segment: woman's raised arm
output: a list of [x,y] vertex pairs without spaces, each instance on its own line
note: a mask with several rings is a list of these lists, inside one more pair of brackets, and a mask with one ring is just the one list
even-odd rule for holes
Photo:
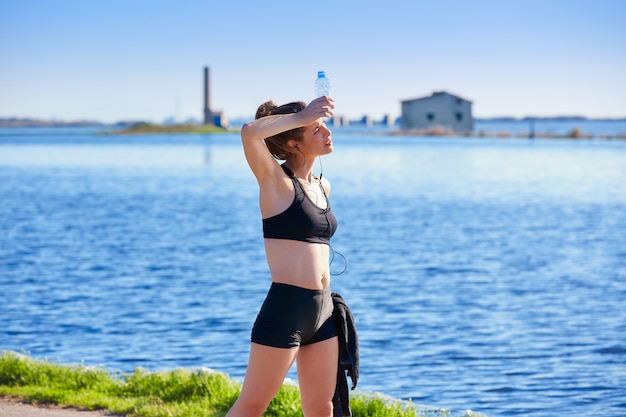
[[266,116],[244,124],[241,131],[241,136],[246,159],[255,176],[260,183],[264,181],[275,173],[278,167],[276,161],[269,151],[263,140],[267,138],[286,131],[308,125],[320,118],[333,116],[334,100],[329,97],[319,97],[314,100],[301,111],[296,113],[286,114],[281,114]]

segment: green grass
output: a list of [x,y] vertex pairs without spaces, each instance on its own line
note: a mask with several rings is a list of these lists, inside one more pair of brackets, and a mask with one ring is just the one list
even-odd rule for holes
[[138,122],[122,130],[109,132],[105,132],[105,134],[153,134],[176,133],[199,133],[203,134],[210,133],[223,133],[230,132],[229,130],[215,126],[209,125],[182,124],[168,125],[164,125],[142,122]]
[[[107,410],[115,414],[142,417],[223,417],[239,395],[241,385],[224,374],[208,370],[178,370],[163,372],[152,372],[139,368],[132,373],[110,373],[103,369],[81,365],[68,365],[56,364],[46,360],[37,360],[12,352],[4,352],[0,357],[0,396],[9,396],[37,404],[55,404],[91,410]],[[448,410],[429,410],[416,407],[410,403],[393,400],[381,396],[356,394],[351,397],[351,407],[354,417],[452,417]],[[274,417],[302,417],[297,386],[285,384],[281,389],[264,415]],[[465,417],[476,416],[481,414],[466,412]]]

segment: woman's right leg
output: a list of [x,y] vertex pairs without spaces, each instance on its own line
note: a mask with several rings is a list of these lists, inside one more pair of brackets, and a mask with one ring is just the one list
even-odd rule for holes
[[300,348],[275,348],[255,343],[251,343],[249,363],[244,380],[240,396],[225,417],[246,417],[261,416],[282,385],[285,377],[292,365]]

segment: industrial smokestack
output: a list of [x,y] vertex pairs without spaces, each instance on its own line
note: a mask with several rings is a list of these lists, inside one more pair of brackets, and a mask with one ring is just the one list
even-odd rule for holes
[[204,124],[213,124],[212,115],[210,108],[210,88],[209,71],[209,67],[204,67]]

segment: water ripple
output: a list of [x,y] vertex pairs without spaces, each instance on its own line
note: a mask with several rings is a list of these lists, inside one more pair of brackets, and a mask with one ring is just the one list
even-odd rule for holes
[[[359,390],[376,391],[437,407],[478,410],[492,416],[578,414],[600,416],[623,415],[626,380],[625,318],[626,272],[626,145],[586,142],[533,143],[498,141],[400,141],[395,138],[360,139],[336,138],[338,151],[324,161],[324,176],[333,179],[332,205],[341,224],[332,246],[348,259],[347,273],[334,277],[333,288],[345,296],[356,318],[361,342],[362,372]],[[84,361],[130,372],[136,365],[154,369],[208,366],[241,378],[245,371],[251,326],[269,284],[261,237],[256,185],[236,140],[152,143],[84,142],[7,145],[5,136],[0,156],[0,347],[67,362]]]

